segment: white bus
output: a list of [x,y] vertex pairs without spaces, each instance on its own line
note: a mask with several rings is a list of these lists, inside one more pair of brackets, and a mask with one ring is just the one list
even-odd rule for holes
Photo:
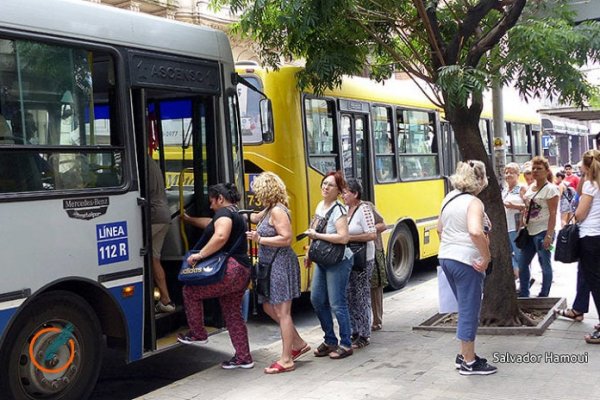
[[[100,371],[102,342],[121,350],[128,363],[175,345],[177,333],[186,327],[180,287],[176,277],[185,249],[184,242],[194,243],[201,233],[178,225],[182,209],[195,216],[208,212],[207,186],[219,182],[236,182],[243,191],[239,114],[231,45],[223,32],[78,0],[1,0],[0,9],[0,253],[2,277],[0,281],[0,398],[80,400],[90,396]],[[179,188],[179,180],[166,180],[172,223],[162,254],[171,297],[179,307],[172,314],[154,314],[149,200],[147,193],[147,155],[149,131],[154,131],[157,148],[152,154],[164,171],[179,171],[189,168]],[[208,323],[219,328],[222,322],[217,312],[207,314]]]

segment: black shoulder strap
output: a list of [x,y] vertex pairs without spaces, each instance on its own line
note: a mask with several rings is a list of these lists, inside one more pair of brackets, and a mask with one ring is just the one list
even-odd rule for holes
[[529,202],[527,215],[525,223],[525,226],[527,226],[530,218],[531,205],[532,205],[534,199],[541,191],[547,184],[547,181],[532,197]]
[[348,223],[349,225],[352,220],[354,216],[362,205],[363,205],[363,202],[361,202],[356,208],[353,213],[350,217]]
[[457,195],[453,197],[446,202],[442,208],[440,212],[440,216],[441,216],[443,212],[447,205],[458,197],[464,195],[471,194],[466,192],[462,192]]

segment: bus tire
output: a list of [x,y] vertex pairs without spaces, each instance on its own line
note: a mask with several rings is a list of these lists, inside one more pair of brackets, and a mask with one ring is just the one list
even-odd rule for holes
[[406,285],[412,273],[413,266],[415,261],[415,247],[413,237],[410,228],[405,224],[399,224],[396,228],[392,236],[388,245],[388,259],[386,265],[389,284],[393,289],[401,289]]
[[29,304],[17,319],[9,332],[0,355],[0,364],[6,372],[1,375],[1,387],[3,395],[12,395],[13,400],[81,400],[89,397],[95,386],[99,373],[102,359],[101,326],[90,305],[81,297],[67,291],[55,291],[43,294]]

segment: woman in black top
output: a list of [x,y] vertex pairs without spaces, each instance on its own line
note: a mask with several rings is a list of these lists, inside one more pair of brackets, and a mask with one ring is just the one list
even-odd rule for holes
[[[254,363],[250,354],[247,329],[241,312],[243,295],[248,285],[250,276],[250,263],[247,254],[247,242],[237,238],[244,237],[247,227],[245,220],[238,212],[237,204],[240,199],[239,193],[234,185],[228,183],[209,186],[208,195],[211,209],[215,213],[213,219],[204,217],[195,218],[184,215],[185,221],[205,230],[206,243],[201,243],[199,252],[190,256],[187,261],[191,265],[221,250],[232,254],[227,261],[225,276],[222,281],[206,286],[184,286],[183,295],[186,314],[190,330],[187,334],[178,336],[178,342],[193,345],[202,345],[207,343],[208,335],[204,325],[203,300],[210,298],[218,298],[221,306],[221,310],[233,345],[236,352],[233,358],[220,364],[225,369],[252,368]],[[231,248],[237,244],[236,248]]]

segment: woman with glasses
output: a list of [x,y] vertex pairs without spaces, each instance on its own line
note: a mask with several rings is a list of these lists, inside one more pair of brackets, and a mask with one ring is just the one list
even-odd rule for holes
[[370,205],[361,200],[362,194],[362,187],[358,179],[350,178],[347,182],[347,187],[343,192],[343,199],[348,208],[349,222],[349,242],[365,245],[365,264],[357,268],[356,255],[349,280],[348,291],[347,291],[352,330],[352,348],[357,349],[365,347],[370,344],[371,328],[371,303],[369,279],[372,273],[375,263],[375,246],[374,241],[377,236],[374,216]]
[[547,160],[541,156],[537,156],[532,159],[532,174],[534,181],[528,188],[524,196],[526,206],[523,218],[529,235],[529,240],[526,246],[521,249],[521,256],[519,261],[520,297],[529,297],[529,286],[530,274],[529,265],[537,252],[542,270],[542,286],[538,297],[548,297],[553,279],[550,247],[553,243],[559,199],[559,189],[551,182],[553,177]]
[[[324,342],[313,352],[316,357],[328,356],[333,359],[341,359],[352,355],[351,328],[349,310],[346,295],[352,263],[352,251],[346,247],[342,260],[336,264],[327,266],[316,263],[311,290],[311,301],[324,332]],[[314,220],[309,229],[305,232],[312,241],[320,240],[336,244],[347,244],[349,238],[347,213],[345,207],[338,201],[338,197],[345,188],[346,184],[340,171],[328,173],[321,182],[321,194],[323,199],[317,206]],[[332,311],[335,315],[339,326],[339,343],[334,331]],[[326,224],[324,232],[317,232],[315,228],[320,220]],[[305,261],[308,267],[312,263],[307,253]]]

